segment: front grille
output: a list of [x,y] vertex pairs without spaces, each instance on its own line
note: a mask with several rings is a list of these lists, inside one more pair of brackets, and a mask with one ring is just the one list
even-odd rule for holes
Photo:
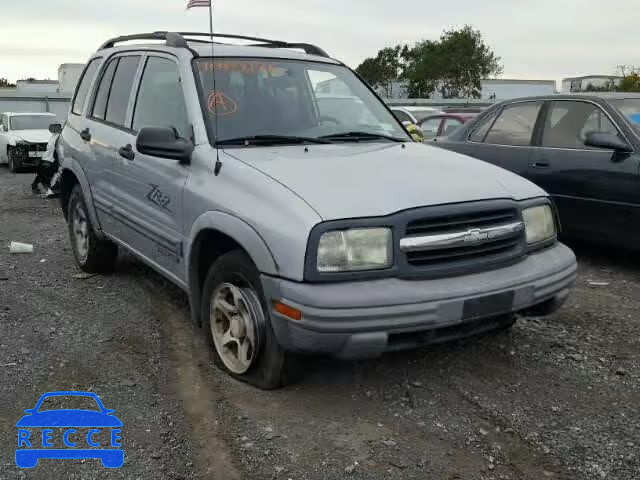
[[[475,244],[455,246],[446,246],[415,251],[411,251],[404,253],[408,266],[416,271],[427,273],[431,271],[446,273],[463,274],[473,270],[483,269],[518,258],[525,253],[524,231],[520,230],[503,237],[485,240]],[[405,233],[406,237],[419,237],[463,232],[473,229],[482,229],[506,225],[522,221],[519,209],[515,207],[485,209],[474,203],[467,211],[463,208],[453,213],[440,214],[432,217],[413,219],[407,223]]]

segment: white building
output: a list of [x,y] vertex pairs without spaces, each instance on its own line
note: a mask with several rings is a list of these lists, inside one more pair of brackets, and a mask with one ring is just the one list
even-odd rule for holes
[[486,79],[481,81],[481,98],[486,99],[507,100],[520,97],[550,95],[556,93],[556,84],[555,80],[496,79]]
[[85,65],[77,63],[64,63],[59,68],[58,73],[59,93],[73,93],[82,73]]
[[596,87],[602,87],[611,82],[619,82],[624,77],[612,75],[589,75],[586,76],[566,78],[562,80],[562,93],[577,93],[587,91],[589,85]]
[[34,79],[30,80],[18,80],[16,83],[16,90],[22,92],[45,93],[57,93],[59,85],[58,81],[54,80],[36,80]]

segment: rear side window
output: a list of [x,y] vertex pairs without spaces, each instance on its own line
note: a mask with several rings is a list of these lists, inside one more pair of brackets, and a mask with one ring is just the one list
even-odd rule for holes
[[109,94],[115,73],[118,63],[118,59],[114,59],[109,62],[100,81],[97,91],[92,112],[92,117],[105,121],[107,104],[109,98]]
[[76,115],[81,115],[83,111],[84,107],[91,83],[93,80],[102,59],[100,58],[96,58],[91,61],[86,68],[78,85],[74,99],[72,109],[72,113]]
[[530,146],[536,123],[541,107],[541,103],[527,102],[508,105],[504,108],[495,122],[491,127],[485,138],[484,143],[501,145],[518,146]]
[[105,121],[118,126],[125,126],[127,109],[135,77],[141,56],[127,56],[125,57],[120,57],[116,71],[113,80],[107,105]]
[[145,127],[171,127],[176,129],[182,138],[188,138],[190,134],[190,126],[179,72],[176,63],[168,59],[157,57],[150,57],[146,64],[140,86],[133,119],[133,130],[138,131]]
[[553,101],[545,123],[542,141],[542,146],[559,148],[580,149],[592,149],[585,145],[586,135],[595,132],[611,133],[619,136],[618,130],[601,108],[593,103],[577,101]]

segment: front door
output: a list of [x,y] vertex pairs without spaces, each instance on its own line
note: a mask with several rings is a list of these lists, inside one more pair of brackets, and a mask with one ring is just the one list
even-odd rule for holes
[[447,143],[445,138],[444,146],[463,154],[469,155],[522,175],[526,172],[532,150],[532,143],[542,105],[540,101],[529,101],[509,104],[490,115],[478,124],[469,137],[468,141]]
[[171,57],[154,54],[146,57],[131,117],[130,131],[117,147],[118,151],[114,164],[114,191],[117,219],[126,231],[125,240],[128,245],[170,274],[184,281],[183,235],[182,230],[183,190],[189,176],[190,167],[175,160],[164,159],[139,153],[136,148],[136,135],[143,127],[171,127],[176,129],[181,137],[189,138],[191,130],[178,65]]
[[600,148],[586,147],[585,142],[586,134],[592,132],[608,132],[624,137],[605,111],[596,103],[574,100],[550,101],[542,132],[541,144],[532,155],[526,176],[547,191],[554,199],[558,208],[563,229],[566,234],[586,238],[590,240],[620,244],[637,243],[639,230],[635,227],[640,219],[640,205],[634,203],[634,196],[640,186],[638,182],[638,159],[633,155]]

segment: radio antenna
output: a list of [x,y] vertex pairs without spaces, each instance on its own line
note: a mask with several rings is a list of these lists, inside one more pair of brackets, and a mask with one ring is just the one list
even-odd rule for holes
[[218,124],[217,101],[217,97],[218,93],[216,87],[215,60],[214,38],[213,21],[213,0],[209,0],[209,22],[210,30],[211,52],[211,67],[213,87],[214,102],[214,106],[212,114],[214,115],[214,140],[213,145],[216,152],[216,162],[214,170],[215,177],[219,175],[222,167],[222,163],[220,159],[218,145]]

